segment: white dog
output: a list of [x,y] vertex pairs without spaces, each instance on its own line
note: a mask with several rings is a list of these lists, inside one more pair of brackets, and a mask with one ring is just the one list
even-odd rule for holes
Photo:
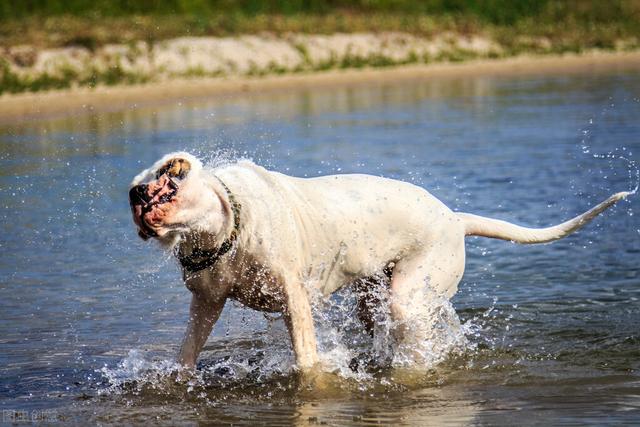
[[[193,367],[228,297],[256,310],[282,313],[291,336],[297,368],[304,372],[312,368],[318,361],[309,289],[328,295],[345,285],[384,273],[390,278],[390,314],[396,324],[405,324],[417,306],[414,296],[427,283],[436,295],[448,298],[455,293],[465,267],[465,236],[483,236],[527,244],[550,242],[565,237],[629,194],[625,192],[617,193],[582,215],[556,226],[539,229],[525,228],[506,222],[465,213],[455,213],[424,189],[408,183],[367,175],[337,175],[306,179],[292,177],[266,170],[248,161],[209,170],[191,154],[179,152],[167,155],[134,178],[129,195],[133,217],[143,239],[154,238],[173,249],[182,266],[185,284],[192,294],[189,322],[178,362]],[[361,291],[358,309],[365,328],[372,330],[370,295]],[[402,327],[393,332],[400,341],[403,337]]]

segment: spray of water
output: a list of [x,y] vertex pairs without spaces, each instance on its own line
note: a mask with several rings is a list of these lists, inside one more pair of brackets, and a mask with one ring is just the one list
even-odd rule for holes
[[[374,327],[372,336],[366,332],[356,313],[357,307],[357,292],[350,288],[345,288],[329,299],[315,291],[316,287],[307,286],[309,293],[313,295],[314,317],[317,332],[322,363],[326,369],[343,377],[364,381],[373,380],[371,367],[408,368],[420,371],[428,371],[452,355],[470,350],[474,347],[467,336],[473,332],[474,328],[471,322],[463,324],[458,317],[450,301],[436,294],[426,283],[414,297],[417,302],[412,309],[410,317],[401,322],[394,320],[390,314],[390,303],[393,297],[383,279],[369,281],[367,292],[372,293],[376,304],[370,307]],[[399,342],[396,334],[399,329],[407,331]]]
[[[449,300],[436,296],[426,285],[423,294],[415,296],[423,302],[410,318],[401,325],[389,317],[389,302],[391,298],[387,287],[379,286],[373,290],[381,303],[374,308],[375,327],[373,337],[365,331],[356,314],[356,296],[351,288],[346,288],[329,298],[314,293],[313,311],[322,370],[337,377],[365,388],[387,383],[389,378],[376,377],[377,370],[400,368],[423,372],[432,369],[452,355],[466,352],[474,348],[467,336],[476,332],[472,321],[462,324]],[[268,319],[266,331],[258,336],[254,335],[251,340],[228,338],[223,345],[217,344],[203,353],[198,370],[194,373],[185,371],[171,359],[154,357],[141,350],[133,350],[115,367],[105,366],[98,370],[107,385],[101,393],[117,394],[168,390],[168,382],[180,381],[189,391],[261,384],[292,375],[295,361],[289,342],[288,334],[281,319]],[[397,342],[394,332],[400,325],[411,331],[401,342]],[[245,309],[234,309],[230,316],[240,317]]]
[[[589,119],[587,128],[583,129],[582,132],[583,137],[581,141],[581,149],[583,154],[591,154],[592,157],[598,159],[606,159],[611,163],[617,160],[623,161],[626,165],[630,185],[627,196],[635,195],[637,193],[640,186],[640,168],[636,161],[631,158],[633,153],[625,147],[621,147],[604,154],[591,152],[592,149],[590,143],[592,133],[591,128],[594,124],[594,119]],[[605,115],[608,111],[605,109],[602,114]]]

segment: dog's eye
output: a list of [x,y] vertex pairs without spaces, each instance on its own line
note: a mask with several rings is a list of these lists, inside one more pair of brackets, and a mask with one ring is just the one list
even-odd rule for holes
[[156,175],[156,179],[160,178],[162,175],[167,174],[169,177],[174,178],[183,179],[187,174],[190,170],[191,167],[189,161],[182,159],[172,159],[166,163],[157,171]]

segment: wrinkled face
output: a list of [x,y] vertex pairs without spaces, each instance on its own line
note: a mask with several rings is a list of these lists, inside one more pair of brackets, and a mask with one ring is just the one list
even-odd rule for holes
[[[134,178],[129,193],[129,200],[134,221],[138,228],[138,235],[146,240],[151,237],[161,238],[190,230],[198,221],[198,212],[206,211],[207,206],[202,206],[206,199],[214,200],[212,191],[203,183],[202,164],[198,159],[187,153],[172,153],[162,158],[150,168],[145,170]],[[211,193],[212,197],[206,197],[207,193]]]

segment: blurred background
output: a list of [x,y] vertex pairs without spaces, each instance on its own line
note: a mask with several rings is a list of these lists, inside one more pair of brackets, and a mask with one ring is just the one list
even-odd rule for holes
[[[507,57],[525,53],[536,54],[590,51],[594,49],[625,51],[637,49],[640,38],[640,0],[634,0],[359,0],[355,1],[333,0],[264,1],[250,0],[151,0],[129,1],[85,0],[1,0],[0,8],[0,92],[19,92],[71,87],[138,83],[175,77],[206,77],[232,75],[260,75],[370,66],[376,67],[404,64]],[[239,48],[221,46],[220,40],[167,44],[169,40],[183,37],[238,38]],[[305,38],[300,35],[332,35],[337,34],[367,34],[370,39],[346,38]],[[258,57],[253,63],[243,57],[242,49],[251,51],[246,58]],[[242,39],[250,34],[259,39]],[[228,51],[237,51],[239,59]],[[165,58],[168,50],[173,59]]]

